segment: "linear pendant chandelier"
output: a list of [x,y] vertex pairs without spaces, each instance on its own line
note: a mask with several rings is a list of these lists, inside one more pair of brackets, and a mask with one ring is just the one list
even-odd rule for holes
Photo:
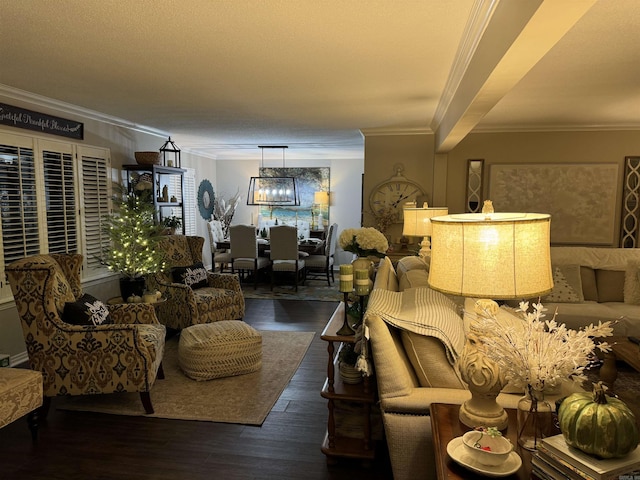
[[[299,192],[295,177],[276,176],[272,177],[259,176],[250,178],[247,200],[247,205],[284,206],[300,206]],[[282,149],[282,153],[283,169],[285,166],[285,150],[289,146],[257,146],[261,149],[262,155],[262,162],[261,167],[264,167],[264,149]]]

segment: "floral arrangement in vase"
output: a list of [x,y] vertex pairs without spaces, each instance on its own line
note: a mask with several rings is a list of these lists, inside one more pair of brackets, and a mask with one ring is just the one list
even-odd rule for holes
[[549,321],[544,319],[546,310],[541,303],[533,303],[533,311],[529,312],[529,302],[521,302],[517,311],[522,313],[523,323],[507,325],[497,320],[495,313],[488,311],[484,314],[479,314],[477,321],[471,328],[477,341],[478,349],[497,364],[506,381],[515,387],[522,388],[525,394],[518,403],[517,414],[518,442],[526,450],[536,450],[539,440],[551,433],[552,409],[544,394],[569,379],[578,382],[586,380],[585,368],[594,359],[595,349],[608,353],[611,349],[607,342],[595,340],[612,335],[611,322],[599,322],[597,326],[592,324],[580,330],[569,329],[563,324],[555,322],[557,311]]
[[360,257],[375,256],[380,258],[384,257],[389,247],[386,237],[379,231],[372,227],[364,227],[360,228],[352,228],[343,230],[340,235],[338,241],[341,248],[346,251],[354,253]]
[[550,320],[544,320],[546,310],[541,303],[533,303],[533,311],[529,311],[529,302],[521,302],[517,311],[522,313],[523,320],[521,328],[505,325],[497,320],[494,315],[478,316],[478,323],[474,326],[486,355],[499,365],[506,378],[513,386],[541,391],[552,389],[567,379],[578,381],[586,380],[584,370],[590,361],[596,349],[605,352],[610,351],[610,346],[605,342],[598,342],[594,339],[611,336],[613,332],[610,321],[590,325],[580,330],[569,329],[563,324],[555,322],[556,313]]
[[240,203],[241,198],[238,190],[232,197],[225,201],[221,195],[215,197],[214,202],[213,219],[221,222],[224,238],[229,238],[229,229],[237,207]]

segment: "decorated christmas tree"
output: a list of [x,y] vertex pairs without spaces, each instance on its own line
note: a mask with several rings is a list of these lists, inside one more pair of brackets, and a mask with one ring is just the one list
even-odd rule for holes
[[147,274],[164,270],[163,254],[156,247],[161,232],[164,228],[156,223],[154,207],[147,190],[136,190],[132,193],[125,192],[120,186],[114,196],[114,213],[107,216],[103,222],[104,230],[110,240],[110,250],[103,252],[101,263],[107,266],[110,270],[121,273],[125,278],[131,279],[140,278]]

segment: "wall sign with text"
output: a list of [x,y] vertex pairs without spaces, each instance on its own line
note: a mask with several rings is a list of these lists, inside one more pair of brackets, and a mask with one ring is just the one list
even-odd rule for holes
[[0,104],[0,124],[55,135],[77,139],[83,139],[84,134],[83,123],[33,111],[1,103]]

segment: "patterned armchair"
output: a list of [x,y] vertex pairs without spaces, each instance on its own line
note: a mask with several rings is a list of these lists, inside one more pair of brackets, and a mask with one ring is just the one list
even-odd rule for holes
[[238,275],[206,272],[206,286],[198,288],[193,288],[187,284],[174,282],[171,269],[178,267],[189,267],[202,263],[202,255],[205,238],[198,236],[168,235],[163,237],[157,245],[165,254],[165,260],[168,266],[167,271],[151,275],[147,279],[148,287],[153,290],[159,290],[168,300],[157,307],[159,321],[168,327],[179,330],[197,324],[208,323],[223,320],[233,320],[242,319],[245,311],[245,303]]
[[65,304],[76,300],[82,296],[80,273],[83,256],[76,254],[52,254],[31,256],[11,263],[6,270],[21,321],[31,370],[42,372],[44,400],[43,412],[46,416],[51,397],[59,395],[79,395],[124,392],[139,392],[146,412],[153,413],[149,392],[157,378],[163,378],[161,363],[163,355],[166,330],[164,326],[158,323],[153,306],[148,304],[123,304],[107,306],[113,323],[97,325],[73,325],[62,320]]

